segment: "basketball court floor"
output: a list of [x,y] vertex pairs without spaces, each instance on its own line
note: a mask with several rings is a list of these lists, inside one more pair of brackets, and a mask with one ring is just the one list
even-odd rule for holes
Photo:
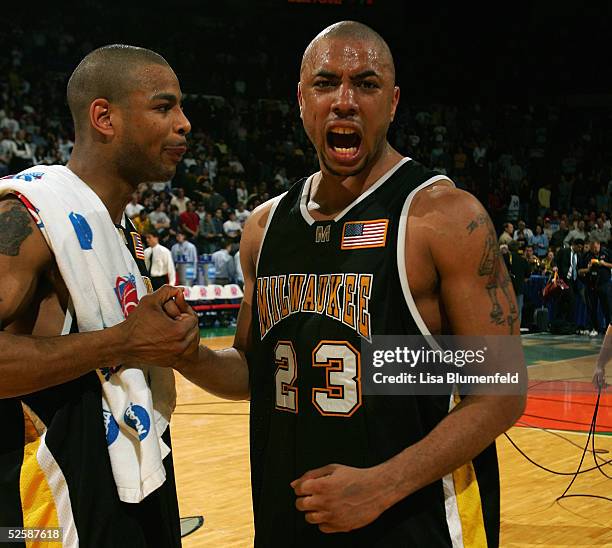
[[[557,500],[566,490],[578,468],[588,436],[597,395],[590,382],[594,362],[602,339],[537,334],[523,336],[523,342],[530,378],[527,407],[523,416],[508,433],[510,440],[502,435],[497,443],[501,472],[501,547],[547,546],[551,547],[612,546],[612,503],[599,497],[612,498],[612,481],[595,466],[595,458],[606,475],[612,477],[612,464],[601,464],[612,459],[612,388],[601,395],[594,440],[590,442],[581,469],[587,471],[578,475],[564,498]],[[186,548],[204,547],[215,548],[252,546],[253,532],[249,483],[248,436],[248,402],[228,402],[207,394],[177,374],[177,409],[172,421],[174,455],[181,517],[203,515],[205,520],[202,528],[182,540]],[[232,331],[205,331],[203,342],[213,348],[222,348],[232,344]],[[529,461],[527,457],[539,465],[550,470],[546,471]],[[520,453],[511,441],[526,455]]]

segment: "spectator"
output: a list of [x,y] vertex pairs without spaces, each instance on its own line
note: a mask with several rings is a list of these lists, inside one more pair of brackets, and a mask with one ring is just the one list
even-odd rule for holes
[[581,219],[577,224],[577,228],[570,230],[564,240],[564,246],[569,246],[570,242],[576,239],[580,239],[586,242],[587,236],[585,229],[585,222]]
[[539,215],[544,216],[550,209],[550,201],[551,195],[550,184],[545,184],[539,188],[538,193]]
[[145,262],[151,278],[151,282],[154,290],[157,290],[165,284],[176,285],[176,271],[172,255],[169,249],[159,244],[159,236],[157,232],[147,232],[145,236],[148,247],[144,250]]
[[535,233],[529,241],[529,244],[533,246],[535,254],[538,258],[543,259],[547,254],[549,245],[549,241],[540,224],[536,224]]
[[205,216],[202,220],[200,224],[198,247],[202,253],[212,253],[217,250],[220,242],[223,236],[222,232],[217,232],[216,229],[215,223],[213,223],[212,215],[210,212],[206,212]]
[[209,201],[207,208],[207,210],[211,211],[215,211],[222,206],[223,202],[227,200],[218,192],[213,188],[212,188],[210,192]]
[[237,192],[235,179],[231,178],[228,181],[227,188],[224,190],[223,195],[228,203],[230,207],[235,208],[237,203]]
[[585,256],[585,264],[580,273],[586,275],[586,298],[590,321],[590,336],[596,336],[602,328],[599,322],[598,315],[598,305],[601,304],[605,318],[605,323],[606,327],[610,324],[612,305],[612,289],[611,280],[612,259],[607,249],[601,247],[601,242],[594,236],[590,241],[590,250]]
[[180,230],[186,234],[189,240],[195,241],[198,235],[200,222],[200,217],[195,211],[195,205],[193,201],[189,201],[187,204],[187,210],[179,215],[180,222]]
[[215,233],[223,235],[224,231],[223,227],[224,223],[223,212],[221,208],[217,208],[212,219],[215,229]]
[[524,249],[524,253],[523,255],[530,267],[530,273],[535,274],[541,274],[541,262],[539,258],[535,255],[533,246],[531,244],[527,244]]
[[230,211],[229,218],[223,225],[223,230],[226,237],[233,242],[238,241],[242,232],[242,225],[237,221],[236,214]]
[[246,186],[246,184],[244,180],[240,180],[237,189],[236,188],[237,203],[246,203],[246,202],[248,198],[248,192]]
[[546,236],[549,242],[552,237],[554,231],[553,231],[549,218],[545,218],[543,232]]
[[602,217],[598,217],[596,222],[596,226],[590,233],[590,237],[593,237],[597,239],[601,242],[606,246],[608,245],[610,238],[610,228],[605,227],[604,219]]
[[523,220],[519,220],[518,227],[515,231],[513,235],[513,239],[518,242],[519,246],[518,248],[519,252],[523,252],[526,245],[530,242],[533,237],[533,232],[528,228]]
[[547,254],[541,262],[542,274],[547,276],[552,274],[554,266],[555,256],[553,251],[549,249]]
[[559,220],[559,228],[555,231],[550,239],[549,244],[555,251],[560,248],[564,246],[564,241],[569,232],[565,220]]
[[198,202],[196,212],[200,220],[200,222],[205,218],[206,212],[205,204],[201,202]]
[[162,230],[159,236],[159,243],[170,251],[172,247],[176,242],[175,235],[172,235],[169,230]]
[[165,211],[166,205],[161,199],[157,204],[157,205],[154,211],[149,214],[149,219],[154,228],[157,233],[161,232],[161,230],[166,230],[170,228],[170,219]]
[[551,230],[552,230],[552,233],[556,232],[559,228],[561,219],[559,217],[559,213],[557,210],[553,210],[551,216],[549,217]]
[[192,286],[197,276],[198,253],[195,245],[188,241],[185,234],[179,231],[176,236],[177,241],[172,247],[171,252],[173,260],[177,268],[178,278],[178,282],[182,285]]
[[151,222],[148,217],[146,210],[144,208],[140,210],[138,215],[132,219],[132,221],[136,229],[141,236],[149,232],[153,232],[154,228]]
[[19,122],[14,118],[14,114],[11,110],[7,110],[6,115],[0,122],[0,128],[4,129],[8,129],[13,136],[21,129]]
[[144,209],[145,209],[143,205],[139,203],[139,195],[137,192],[133,192],[131,201],[126,205],[125,212],[129,219],[133,219]]
[[184,213],[187,209],[187,204],[190,200],[190,198],[186,196],[183,188],[178,188],[176,195],[173,196],[170,202],[172,206],[177,206],[179,214]]
[[212,262],[215,267],[215,284],[224,285],[235,282],[236,276],[236,272],[234,259],[230,253],[233,243],[227,240],[223,240],[221,243],[221,248],[212,254]]
[[575,297],[578,291],[577,279],[581,273],[582,259],[581,255],[583,250],[584,240],[580,239],[574,239],[569,248],[561,248],[557,253],[553,265],[553,270],[557,272],[559,276],[567,285],[569,288],[561,293],[554,309],[555,316],[554,321],[573,322],[575,314]]
[[0,162],[5,166],[4,173],[9,173],[12,158],[14,154],[16,149],[16,145],[15,141],[12,136],[12,132],[8,128],[4,128],[2,134],[2,139],[0,142]]
[[250,216],[251,212],[245,209],[245,206],[243,202],[238,202],[238,204],[236,214],[236,218],[243,228],[246,221]]
[[498,243],[508,245],[513,239],[514,227],[512,223],[508,222],[504,224],[504,230],[500,236],[499,235]]
[[9,166],[10,173],[17,173],[25,169],[34,165],[33,155],[33,151],[30,145],[26,140],[26,136],[25,131],[22,129],[18,131],[14,142],[15,144]]
[[518,310],[518,315],[519,327],[522,322],[522,312],[524,300],[524,286],[530,275],[531,271],[529,263],[518,252],[519,245],[517,241],[513,240],[508,243],[508,253],[503,255],[505,263],[511,278],[513,287],[517,298]]

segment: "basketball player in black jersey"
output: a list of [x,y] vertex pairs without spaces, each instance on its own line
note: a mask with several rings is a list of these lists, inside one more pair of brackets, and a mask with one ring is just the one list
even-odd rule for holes
[[[95,369],[131,362],[170,367],[182,352],[193,352],[199,340],[198,320],[187,312],[181,291],[168,285],[143,298],[124,323],[100,331],[59,336],[64,325],[69,295],[54,257],[24,203],[13,195],[0,200],[0,321],[0,414],[3,426],[0,441],[0,527],[41,526],[69,522],[74,525],[81,546],[119,547],[180,546],[180,526],[171,455],[165,459],[166,482],[138,505],[120,502],[110,466],[101,403],[101,387]],[[140,182],[169,180],[182,156],[190,126],[180,106],[181,92],[175,73],[161,56],[147,49],[118,45],[98,49],[87,56],[74,71],[68,86],[68,100],[75,124],[75,144],[68,168],[95,190],[118,227],[122,223],[125,207]],[[63,515],[59,516],[58,495],[40,487],[47,481],[41,478],[37,492],[23,492],[19,479],[36,473],[30,458],[26,465],[25,448],[39,443],[40,429],[31,428],[35,416],[46,425],[46,443],[60,472],[53,480],[67,490],[69,500],[61,499]],[[125,241],[133,255],[137,254],[127,224]],[[135,258],[146,275],[145,261]],[[164,304],[173,317],[164,312]]]
[[247,221],[240,249],[246,288],[233,348],[215,352],[205,348],[177,365],[182,374],[213,393],[231,399],[251,398],[251,467],[256,547],[368,546],[379,547],[497,546],[499,542],[499,486],[494,439],[514,423],[524,409],[524,396],[467,396],[457,404],[448,396],[366,396],[361,393],[360,346],[373,335],[404,334],[510,335],[519,333],[516,299],[496,242],[496,234],[487,213],[472,195],[456,189],[449,180],[400,155],[385,139],[399,100],[392,57],[386,42],[370,28],[356,22],[342,22],[326,28],[307,46],[301,65],[298,98],[303,125],[318,154],[320,171],[294,185],[287,193],[259,207]]

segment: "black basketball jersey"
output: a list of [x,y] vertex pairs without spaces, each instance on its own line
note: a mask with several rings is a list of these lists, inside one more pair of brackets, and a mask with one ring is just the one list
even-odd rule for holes
[[[101,402],[102,398],[101,384],[96,373],[92,371],[72,381],[17,398],[0,399],[0,413],[4,419],[3,435],[0,439],[0,527],[57,527],[66,525],[73,530],[71,536],[64,526],[64,545],[74,545],[75,531],[81,546],[141,548],[180,546],[180,523],[172,456],[171,452],[163,461],[166,472],[166,481],[139,504],[128,504],[119,499],[111,468]],[[125,227],[116,225],[137,265],[146,287],[150,288],[140,237],[127,215],[124,220]],[[162,437],[167,445],[171,446],[169,427]],[[77,320],[73,317],[70,332],[77,333]]]
[[365,396],[361,390],[361,343],[368,344],[373,335],[421,334],[418,325],[424,325],[415,307],[405,278],[404,247],[408,207],[415,192],[443,177],[406,158],[332,220],[314,221],[307,209],[311,178],[298,182],[273,205],[258,259],[253,318],[253,349],[249,359],[251,391],[251,465],[256,547],[311,547],[342,546],[395,547],[498,546],[499,492],[496,453],[493,444],[472,462],[399,502],[367,527],[344,534],[325,534],[306,522],[303,513],[295,510],[295,495],[289,484],[310,470],[334,463],[367,468],[385,461],[426,436],[449,412],[452,396]]

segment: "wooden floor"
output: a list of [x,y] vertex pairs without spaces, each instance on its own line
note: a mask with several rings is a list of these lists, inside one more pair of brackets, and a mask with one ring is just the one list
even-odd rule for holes
[[[249,478],[248,443],[248,402],[227,402],[211,396],[177,375],[178,406],[172,421],[174,455],[181,516],[204,515],[205,521],[203,528],[182,540],[185,547],[252,547],[253,530]],[[571,476],[556,476],[537,468],[529,462],[502,435],[497,442],[501,473],[502,506],[501,547],[547,546],[551,547],[612,546],[612,503],[596,498],[569,498],[554,502],[571,481]],[[550,468],[565,472],[575,472],[587,437],[584,432],[548,432],[535,428],[515,427],[508,432],[513,441],[535,461]],[[593,363],[592,356],[581,356],[555,364],[541,360],[529,369],[530,379],[587,378]],[[595,470],[578,477],[569,492],[612,497],[612,482]],[[595,443],[602,459],[612,459],[612,435],[597,435]],[[231,337],[220,337],[206,341],[211,347],[219,348],[231,345]],[[587,453],[583,468],[593,467],[593,458]],[[612,477],[612,466],[607,466],[607,473]],[[611,416],[609,407],[603,411]]]

